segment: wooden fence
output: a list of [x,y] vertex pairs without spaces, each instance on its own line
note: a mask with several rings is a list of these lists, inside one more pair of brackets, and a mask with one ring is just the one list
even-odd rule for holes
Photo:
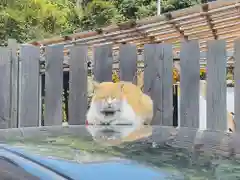
[[[36,127],[41,125],[41,100],[40,55],[40,47],[27,44],[20,45],[20,51],[19,56],[16,55],[17,45],[11,40],[8,47],[0,47],[0,73],[1,77],[0,86],[0,108],[1,128],[28,127]],[[173,112],[173,103],[172,88],[173,80],[172,76],[173,60],[172,44],[146,44],[143,51],[144,57],[144,92],[150,95],[154,101],[154,105],[155,113],[153,123],[155,125],[172,126]],[[212,40],[207,43],[208,50],[206,54],[207,64],[207,129],[218,130],[223,131],[227,129],[226,90],[226,67],[227,63],[226,50],[226,44],[224,40]],[[183,127],[199,128],[199,87],[200,53],[199,44],[197,40],[181,42],[180,63],[181,68],[180,81],[180,86],[181,90],[180,99],[180,126]],[[46,47],[45,52],[45,103],[44,126],[61,125],[62,121],[62,105],[64,45],[51,45]],[[69,84],[69,112],[68,123],[71,125],[79,125],[84,124],[87,107],[87,74],[88,46],[70,46],[69,71],[70,75]],[[113,62],[112,45],[97,46],[93,50],[94,63],[93,67],[94,79],[99,82],[108,81],[112,81],[112,66]],[[136,83],[135,75],[137,70],[137,50],[135,44],[125,44],[120,46],[119,51],[119,57],[120,79],[124,81],[132,81]],[[234,57],[235,59],[235,113],[236,129],[240,130],[240,123],[238,122],[240,118],[240,86],[238,82],[240,81],[240,39],[235,41]]]

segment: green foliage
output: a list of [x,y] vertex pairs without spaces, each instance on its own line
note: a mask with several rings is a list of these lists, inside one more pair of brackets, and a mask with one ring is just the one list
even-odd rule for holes
[[122,16],[121,15],[115,7],[113,3],[111,2],[99,0],[93,0],[92,2],[88,3],[84,9],[82,9],[80,18],[80,22],[82,29],[86,30],[90,29],[94,29],[113,23],[118,22],[122,20]]
[[163,6],[162,11],[163,13],[176,10],[177,9],[181,9],[192,6],[199,3],[199,1],[197,0],[162,0],[162,8]]
[[[156,15],[156,0],[1,0],[0,5],[0,43],[4,44],[8,38],[13,38],[17,39],[19,43],[25,42],[27,41],[40,39],[72,33],[76,29],[89,30],[112,24],[130,20],[140,19],[146,17]],[[199,2],[196,0],[162,0],[162,13],[188,7]]]
[[50,37],[54,35],[64,34],[65,32],[69,32],[73,31],[76,27],[76,26],[71,25],[76,21],[78,17],[75,12],[74,5],[67,1],[60,0],[56,1],[46,0],[19,0],[15,1],[11,1],[8,3],[2,3],[0,15],[0,28],[1,26],[0,36],[3,41],[9,38],[14,38],[21,42],[27,41],[35,39],[41,39],[46,37]]
[[[157,10],[156,6],[157,0],[0,0],[0,45],[6,45],[7,39],[12,38],[16,39],[20,43],[27,42],[33,40],[38,40],[54,36],[64,35],[72,33],[75,29],[88,30],[96,29],[108,25],[130,20],[134,20],[156,15]],[[197,0],[162,0],[162,13],[188,7],[198,3]],[[65,106],[63,102],[63,120],[66,121]],[[113,74],[113,80],[118,82],[118,78],[117,74]],[[43,105],[43,112],[45,108],[45,105]]]

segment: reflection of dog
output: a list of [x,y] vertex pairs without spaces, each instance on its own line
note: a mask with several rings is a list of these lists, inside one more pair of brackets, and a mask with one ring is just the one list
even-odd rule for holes
[[124,139],[137,139],[135,132],[139,135],[140,131],[143,133],[145,129],[143,125],[146,124],[150,124],[153,114],[153,103],[150,97],[143,93],[140,88],[133,84],[129,82],[120,82],[116,83],[108,82],[98,83],[94,82],[94,92],[90,106],[89,110],[86,116],[88,125],[88,129],[95,139],[98,138],[107,139],[110,141]]

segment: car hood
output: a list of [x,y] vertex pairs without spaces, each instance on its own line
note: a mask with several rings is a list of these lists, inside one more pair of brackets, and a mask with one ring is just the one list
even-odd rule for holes
[[[150,156],[149,147],[151,151],[151,145],[134,142],[115,146],[105,146],[100,143],[94,141],[92,137],[84,127],[76,126],[64,128],[60,127],[24,128],[22,128],[7,130],[3,130],[0,134],[0,156],[9,159],[29,173],[43,180],[59,179],[84,180],[109,180],[136,179],[140,180],[153,179],[161,180],[168,179],[184,179],[181,170],[168,163],[165,163],[166,160],[160,161],[152,156],[150,162],[147,162]],[[148,154],[143,155],[144,151]],[[171,156],[175,156],[174,152]]]
[[[170,179],[174,180],[191,179],[218,179],[224,177],[223,179],[230,179],[235,176],[237,172],[239,175],[239,165],[229,159],[219,156],[213,155],[207,151],[195,152],[188,148],[179,148],[175,146],[171,147],[172,140],[167,140],[171,135],[172,129],[168,129],[163,127],[154,127],[153,135],[139,140],[122,143],[115,145],[107,146],[94,139],[84,126],[53,127],[29,128],[23,128],[0,130],[0,174],[1,172],[1,164],[4,159],[8,159],[16,164],[29,173],[43,180],[54,179],[59,180],[63,179],[78,180],[86,180],[97,179],[101,180],[136,179],[142,180],[149,179],[156,179],[161,180]],[[184,129],[184,134],[191,134],[193,131]],[[225,173],[228,168],[231,167],[231,173]]]
[[[17,164],[29,173],[44,180],[59,179],[84,180],[97,180],[95,179],[109,180],[116,179],[114,180],[130,179],[128,180],[136,179],[140,180],[153,179],[160,180],[169,179],[185,179],[178,173],[169,171],[165,169],[158,168],[145,165],[132,160],[119,158],[117,157],[92,154],[82,152],[82,161],[80,160],[79,161],[75,159],[75,161],[63,158],[57,155],[53,156],[44,155],[44,153],[39,153],[45,149],[38,149],[38,153],[32,149],[34,148],[29,146],[10,145],[2,144],[0,151],[0,156],[7,158]],[[52,148],[52,153],[56,152],[56,148]],[[48,147],[48,151],[51,151],[51,148]],[[77,159],[81,159],[80,157]]]

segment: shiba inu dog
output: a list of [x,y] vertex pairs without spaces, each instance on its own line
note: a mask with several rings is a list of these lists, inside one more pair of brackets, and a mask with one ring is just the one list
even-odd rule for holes
[[116,83],[110,82],[103,82],[101,83],[93,82],[93,87],[94,91],[90,107],[87,113],[86,118],[87,127],[92,136],[96,139],[102,139],[111,141],[111,145],[121,141],[131,141],[137,139],[150,133],[149,127],[147,133],[145,126],[150,124],[153,116],[153,102],[151,98],[147,95],[143,93],[139,87],[130,82],[121,81]]

